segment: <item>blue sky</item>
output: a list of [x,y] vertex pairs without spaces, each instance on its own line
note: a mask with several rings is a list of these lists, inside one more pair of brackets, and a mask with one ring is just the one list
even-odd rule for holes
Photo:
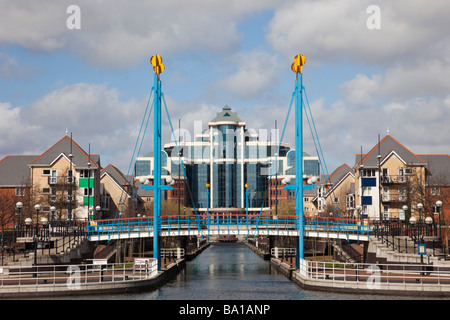
[[[247,0],[231,1],[209,0],[177,1],[58,1],[0,0],[0,159],[9,154],[40,154],[63,136],[67,129],[82,147],[101,154],[103,165],[114,164],[126,172],[129,165],[147,100],[153,81],[153,71],[148,60],[154,53],[163,56],[166,69],[162,76],[163,87],[172,121],[193,132],[193,121],[202,121],[203,128],[228,103],[252,129],[272,128],[276,119],[280,130],[284,122],[294,85],[295,74],[289,69],[294,56],[300,52],[307,57],[303,72],[304,82],[329,171],[346,162],[352,167],[356,152],[367,151],[376,144],[378,133],[383,137],[387,131],[415,153],[449,153],[450,133],[447,123],[450,113],[450,40],[449,1],[420,1],[313,0],[304,1]],[[70,15],[65,11],[73,3],[80,8],[81,30],[68,30],[66,23]],[[367,20],[372,16],[366,10],[371,4],[380,7],[380,29],[367,28]],[[315,151],[308,127],[304,127],[305,151],[314,155]],[[152,138],[150,133],[146,138],[142,153],[153,151]],[[285,140],[293,143],[293,121],[289,121]],[[170,130],[164,118],[164,142],[170,141]]]

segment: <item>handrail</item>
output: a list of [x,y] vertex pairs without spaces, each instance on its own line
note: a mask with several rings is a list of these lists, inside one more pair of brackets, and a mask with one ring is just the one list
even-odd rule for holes
[[135,263],[125,264],[116,263],[100,264],[93,262],[92,264],[62,265],[12,266],[6,266],[0,267],[0,289],[5,288],[9,289],[15,286],[29,286],[44,285],[48,287],[56,286],[61,287],[67,286],[68,289],[73,289],[73,285],[107,282],[118,282],[147,279],[153,277],[157,274],[157,259],[149,258],[147,259],[136,259]]
[[[171,232],[184,230],[191,234],[191,230],[200,233],[197,235],[204,235],[212,227],[223,234],[225,229],[228,234],[231,227],[239,232],[246,230],[250,233],[254,233],[264,229],[267,232],[274,232],[298,231],[299,223],[296,215],[288,215],[272,216],[266,215],[262,216],[232,213],[228,214],[220,213],[215,214],[203,215],[173,215],[160,217],[160,227],[159,231],[163,230]],[[135,232],[140,235],[146,232],[148,237],[153,231],[154,226],[153,221],[153,217],[134,217],[130,218],[110,219],[91,221],[85,225],[85,231],[89,237],[93,235],[110,235],[115,233],[118,237],[129,237],[131,232]],[[348,236],[348,234],[367,236],[372,229],[371,223],[365,220],[328,218],[326,217],[304,217],[304,229],[308,231],[318,231],[330,233],[330,232]]]
[[424,264],[378,264],[356,263],[330,262],[322,262],[318,261],[302,260],[300,274],[309,279],[328,281],[349,282],[367,282],[368,288],[382,284],[403,284],[423,286],[436,284],[442,286],[447,286],[450,291],[450,266],[446,265]]

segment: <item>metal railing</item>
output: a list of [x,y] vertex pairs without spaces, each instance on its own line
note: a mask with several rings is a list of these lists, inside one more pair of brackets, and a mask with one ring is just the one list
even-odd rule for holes
[[[266,216],[239,214],[212,214],[208,215],[182,215],[164,216],[160,217],[159,231],[163,230],[169,233],[181,234],[183,232],[190,234],[208,234],[213,230],[217,233],[223,233],[230,232],[231,228],[239,233],[258,234],[261,232],[273,232],[277,233],[286,232],[296,232],[299,228],[299,221],[298,217],[293,215],[279,216]],[[89,237],[96,236],[105,236],[118,235],[121,237],[126,237],[133,233],[140,237],[150,236],[154,229],[154,224],[153,217],[135,217],[129,218],[89,221],[85,226],[85,230]],[[366,236],[372,231],[372,227],[367,220],[342,219],[321,217],[304,217],[304,231],[359,235]]]
[[295,257],[296,255],[296,248],[288,248],[278,247],[274,247],[272,248],[271,249],[271,256],[275,257],[276,258],[283,258],[283,259],[287,257]]
[[164,258],[166,257],[171,258],[180,258],[185,256],[185,249],[183,248],[162,248],[160,249],[161,253],[161,257]]
[[106,264],[97,264],[59,265],[18,266],[8,266],[0,267],[0,288],[10,288],[13,286],[35,286],[40,285],[65,287],[66,285],[68,289],[77,289],[73,287],[82,284],[88,284],[106,282],[114,282],[147,279],[157,274],[157,263],[156,259],[150,258],[148,259],[136,259],[135,263],[125,264],[114,263]]
[[438,225],[434,223],[430,224],[423,222],[424,221],[415,224],[411,224],[405,221],[393,220],[387,220],[382,222],[376,221],[374,222],[373,235],[388,247],[392,248],[392,250],[401,253],[415,253],[418,244],[427,243],[428,248],[432,250],[434,256],[441,256],[445,259],[447,259],[448,249],[440,240],[436,239],[425,241],[425,237],[439,237],[440,234]]
[[309,279],[329,281],[350,282],[366,282],[369,289],[379,285],[388,284],[399,284],[432,285],[446,286],[450,291],[450,266],[446,265],[412,264],[373,264],[311,261],[307,260],[302,260],[300,271],[301,275]]

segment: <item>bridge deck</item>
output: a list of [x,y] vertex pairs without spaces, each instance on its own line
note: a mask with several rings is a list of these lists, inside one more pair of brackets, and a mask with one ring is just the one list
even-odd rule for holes
[[[243,235],[252,237],[257,236],[299,236],[299,220],[297,216],[281,216],[277,217],[239,214],[217,214],[213,215],[165,216],[160,218],[159,235],[163,237],[170,236],[198,236],[205,237],[213,235]],[[153,217],[138,217],[132,218],[101,220],[92,221],[85,227],[90,241],[153,237],[154,231]],[[304,217],[304,237],[311,237],[330,238],[339,239],[368,241],[372,227],[367,221],[346,219],[311,217]]]

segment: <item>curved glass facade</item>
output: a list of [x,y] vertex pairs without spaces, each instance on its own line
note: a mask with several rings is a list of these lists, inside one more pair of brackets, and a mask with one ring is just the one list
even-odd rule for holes
[[[186,196],[184,200],[186,205],[205,209],[208,202],[206,184],[210,184],[210,208],[245,208],[245,184],[248,184],[249,209],[258,210],[262,207],[270,207],[269,178],[281,180],[285,176],[295,177],[295,150],[291,150],[288,144],[264,138],[264,132],[268,133],[265,128],[260,136],[256,130],[247,130],[243,121],[238,118],[236,113],[232,112],[230,107],[226,106],[209,124],[208,129],[199,131],[192,141],[179,141],[179,147],[187,178],[188,187],[185,191]],[[179,165],[179,160],[175,143],[173,142],[165,145],[162,155],[162,164],[171,172],[165,171],[164,173],[176,177],[185,175]],[[319,163],[317,158],[307,156],[304,160],[304,174],[319,176]],[[144,175],[151,170],[152,163],[139,160],[136,164],[136,175]],[[275,167],[275,159],[278,160]]]

